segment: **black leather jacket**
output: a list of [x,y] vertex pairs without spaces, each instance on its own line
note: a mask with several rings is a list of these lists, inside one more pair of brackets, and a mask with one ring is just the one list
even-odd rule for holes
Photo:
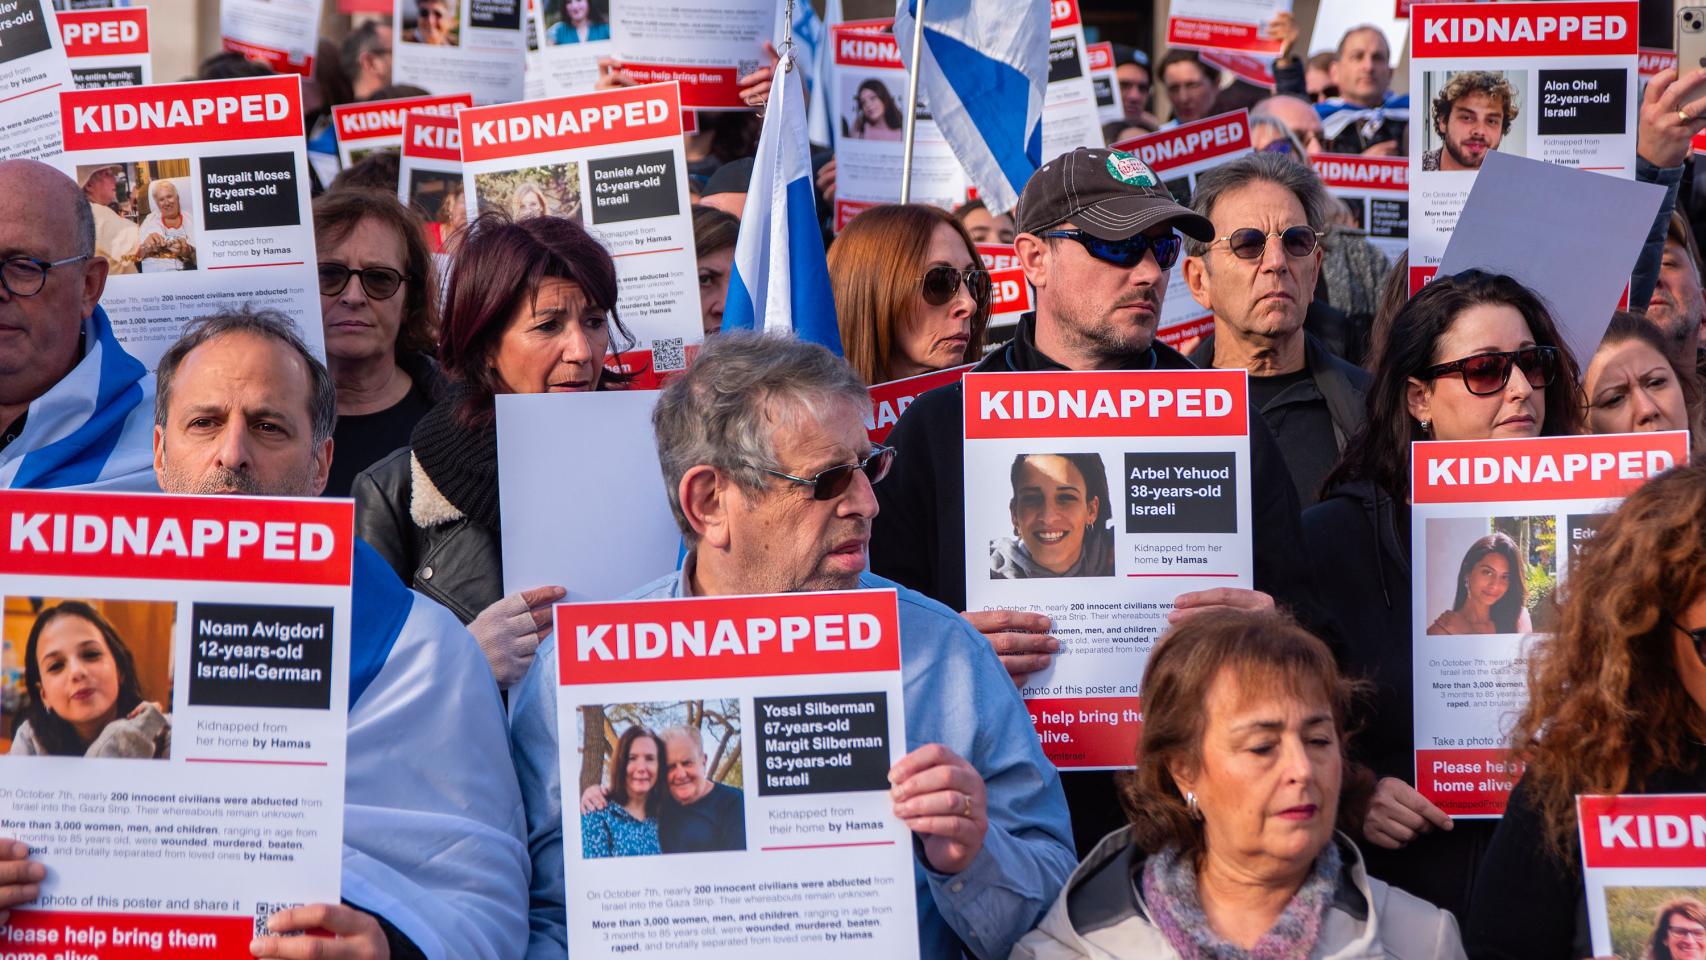
[[382,555],[406,584],[449,608],[465,625],[503,596],[500,552],[497,538],[450,503],[433,484],[415,460],[409,447],[394,452],[358,475],[351,490],[356,502],[356,532]]

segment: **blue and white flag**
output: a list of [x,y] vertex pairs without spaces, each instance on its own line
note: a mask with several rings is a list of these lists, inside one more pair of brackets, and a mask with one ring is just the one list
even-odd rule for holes
[[[1030,176],[1042,165],[1042,117],[1048,73],[1050,5],[1039,0],[926,0],[923,34],[924,46],[919,77],[920,97],[986,204],[994,212],[1011,211]],[[900,0],[893,29],[905,63],[914,64],[912,46],[916,0]]]
[[737,242],[721,330],[793,331],[800,339],[818,343],[841,355],[841,345],[815,199],[804,97],[794,88],[806,66],[789,55],[777,67],[765,114]]
[[152,434],[154,422],[154,376],[117,341],[105,312],[99,306],[83,324],[84,352],[79,362],[65,377],[29,405],[22,432],[0,451],[0,489],[73,489],[141,492],[158,490],[152,466]]

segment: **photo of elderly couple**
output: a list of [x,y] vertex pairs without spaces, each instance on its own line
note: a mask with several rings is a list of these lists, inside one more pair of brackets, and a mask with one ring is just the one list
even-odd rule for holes
[[582,706],[579,712],[582,850],[584,859],[745,850],[746,836],[738,698]]

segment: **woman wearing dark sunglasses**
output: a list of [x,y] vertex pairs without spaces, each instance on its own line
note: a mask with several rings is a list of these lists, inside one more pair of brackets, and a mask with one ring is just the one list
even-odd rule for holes
[[1581,794],[1706,793],[1706,460],[1698,459],[1651,480],[1631,494],[1573,559],[1557,632],[1538,640],[1528,660],[1528,702],[1513,727],[1512,746],[1526,766],[1477,876],[1464,933],[1470,957],[1575,960],[1591,956],[1574,798]]
[[947,212],[925,205],[882,205],[864,211],[850,221],[828,251],[828,265],[845,357],[867,384],[881,383],[957,366],[980,358],[990,302],[990,278],[966,229]]
[[1358,759],[1378,778],[1366,809],[1354,812],[1372,874],[1463,916],[1472,872],[1492,832],[1489,823],[1451,820],[1413,788],[1412,631],[1409,495],[1410,445],[1420,440],[1462,440],[1575,434],[1581,422],[1576,368],[1541,300],[1511,278],[1472,271],[1435,280],[1409,300],[1395,317],[1367,395],[1368,418],[1324,483],[1323,500],[1303,513],[1303,532],[1316,572],[1317,596],[1343,629],[1346,669],[1378,686],[1356,743]]
[[508,688],[526,672],[539,641],[549,633],[551,604],[566,594],[560,586],[542,586],[504,595],[499,539],[500,525],[494,395],[576,392],[606,389],[622,378],[604,367],[634,342],[616,316],[617,278],[611,254],[576,221],[550,215],[513,222],[499,212],[476,219],[464,237],[451,272],[440,358],[450,382],[445,396],[416,424],[409,446],[392,453],[355,478],[357,532],[389,562],[406,584],[445,605],[466,624],[486,655],[500,687]]
[[336,385],[338,418],[333,438],[335,454],[324,495],[347,497],[356,475],[393,450],[406,446],[416,424],[442,395],[444,379],[431,355],[436,348],[437,315],[432,263],[420,219],[391,192],[347,188],[326,192],[314,202],[314,215],[323,326],[328,365]]

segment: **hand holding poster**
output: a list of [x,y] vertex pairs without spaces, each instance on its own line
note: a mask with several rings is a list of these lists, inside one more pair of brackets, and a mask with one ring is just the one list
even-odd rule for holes
[[505,103],[522,99],[524,84],[525,41],[522,0],[395,0],[392,82],[415,85],[434,94],[470,93],[477,104]]
[[[1253,151],[1247,112],[1242,110],[1189,123],[1115,144],[1113,148],[1133,154],[1163,178],[1165,185],[1179,203],[1189,206],[1198,175]],[[1197,303],[1183,277],[1181,256],[1170,271],[1156,337],[1173,346],[1213,331],[1213,313]]]
[[[839,232],[856,214],[875,205],[900,201],[907,71],[892,33],[893,19],[832,24],[830,28],[831,90],[829,100],[836,158],[835,229]],[[951,210],[964,202],[969,182],[957,158],[927,111],[920,107],[912,159],[911,200]]]
[[965,545],[968,611],[1027,610],[1048,615],[1061,648],[1050,668],[1029,678],[1022,690],[1046,754],[1062,769],[1128,768],[1134,760],[1141,706],[1138,695],[1143,669],[1178,594],[1213,587],[1250,586],[1252,572],[1248,421],[1244,370],[970,373],[963,380],[965,431]]
[[611,9],[610,33],[621,56],[621,68],[640,83],[679,82],[681,106],[686,109],[749,109],[738,93],[737,79],[769,63],[763,44],[774,37],[782,5],[776,0],[615,0]]
[[464,189],[470,219],[489,209],[504,209],[517,219],[545,215],[581,219],[616,259],[619,290],[617,312],[638,341],[633,350],[622,350],[622,361],[638,378],[638,386],[656,386],[660,376],[686,369],[689,349],[703,339],[677,85],[671,83],[622,88],[584,95],[468,109],[459,114],[464,165]]
[[340,161],[345,169],[377,150],[399,151],[403,141],[405,116],[410,113],[421,112],[453,117],[459,108],[473,105],[472,97],[465,93],[440,96],[414,97],[333,105],[332,113]]
[[1411,204],[1410,253],[1411,291],[1419,290],[1437,268],[1486,155],[1496,151],[1632,179],[1635,168],[1638,5],[1632,0],[1507,4],[1447,3],[1421,5],[1414,8],[1410,84],[1413,97],[1427,109],[1409,124]]
[[84,190],[95,218],[97,254],[108,259],[110,272],[102,302],[121,343],[151,369],[189,321],[223,306],[248,304],[279,309],[294,321],[305,342],[324,355],[298,76],[267,77],[66,92],[59,97],[65,152],[59,164]]
[[[1696,794],[1623,795],[1617,796],[1577,796],[1577,815],[1583,862],[1588,925],[1595,957],[1641,958],[1655,956],[1647,949],[1656,939],[1693,946],[1698,956],[1701,938],[1689,936],[1702,926],[1686,915],[1660,912],[1665,905],[1683,897],[1706,902],[1706,795]],[[1668,955],[1679,960],[1689,954],[1674,950]],[[1655,925],[1673,926],[1669,931]]]
[[[0,834],[24,841],[48,871],[38,900],[11,915],[0,940],[8,957],[246,957],[257,919],[286,904],[339,903],[343,832],[353,525],[353,505],[346,501],[0,491],[0,579],[4,584],[0,668],[8,714],[0,718]],[[52,666],[92,646],[103,654],[73,677],[85,685],[74,694]]]
[[1525,703],[1525,644],[1529,635],[1551,633],[1557,621],[1556,591],[1568,576],[1575,545],[1586,541],[1626,494],[1652,476],[1688,459],[1688,434],[1667,432],[1418,443],[1412,446],[1412,522],[1413,630],[1416,789],[1449,816],[1466,819],[1499,817],[1521,769],[1508,755],[1508,726]]
[[[556,609],[559,678],[557,722],[564,801],[563,842],[568,898],[568,936],[578,959],[642,951],[654,956],[689,958],[717,955],[759,958],[917,956],[912,835],[892,813],[888,770],[906,751],[896,594],[890,590],[559,605]],[[571,792],[588,783],[603,785],[609,805],[582,816]],[[608,782],[609,756],[629,750],[624,783]]]
[[29,158],[51,162],[63,150],[56,99],[59,92],[74,87],[53,7],[44,0],[11,0],[0,24],[0,135],[0,159]]
[[145,85],[152,82],[147,6],[67,11],[56,14],[75,87],[79,89]]

